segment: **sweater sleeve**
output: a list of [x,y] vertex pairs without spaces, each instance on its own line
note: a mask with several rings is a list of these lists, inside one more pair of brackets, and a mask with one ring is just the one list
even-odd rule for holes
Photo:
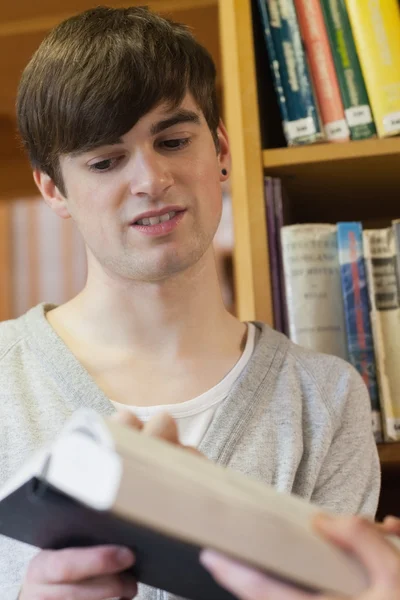
[[380,467],[379,458],[375,441],[372,431],[370,402],[366,386],[357,373],[353,372],[352,383],[344,401],[340,402],[340,382],[337,386],[331,409],[336,426],[331,445],[322,464],[317,482],[310,501],[338,513],[357,514],[374,517],[378,503],[380,488]]

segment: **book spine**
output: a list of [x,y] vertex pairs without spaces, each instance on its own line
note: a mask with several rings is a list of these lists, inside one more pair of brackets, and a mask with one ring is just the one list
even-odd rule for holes
[[347,350],[344,315],[336,234],[336,226],[323,224],[303,225],[284,226],[281,231],[285,283],[290,337],[294,342],[314,350],[339,356],[347,360]]
[[312,143],[323,139],[318,113],[307,64],[301,41],[293,0],[265,0],[265,5],[269,21],[272,40],[276,58],[280,66],[281,81],[284,91],[288,116],[288,120],[285,126],[285,135],[289,145],[295,145]]
[[392,227],[387,229],[367,230],[363,231],[364,252],[368,277],[368,285],[371,309],[371,321],[374,340],[383,429],[385,441],[400,441],[400,315],[399,294],[396,271],[397,267],[396,251]]
[[[285,136],[291,130],[291,126],[287,126],[290,120],[286,96],[288,95],[288,83],[286,73],[282,74],[285,66],[283,61],[279,61],[271,31],[270,19],[269,12],[266,0],[258,0],[258,5],[263,27],[264,36],[269,62],[273,80],[274,87],[278,102],[282,119],[283,128]],[[287,137],[286,140],[289,146],[295,141]]]
[[365,82],[379,137],[386,137],[399,134],[400,130],[400,8],[398,0],[345,0]]
[[376,136],[376,130],[359,61],[347,11],[344,0],[321,0],[321,4],[334,62],[347,122],[349,126],[352,139],[357,140],[366,139]]
[[350,132],[345,117],[339,86],[322,11],[319,0],[294,0],[297,12],[301,35],[305,46],[317,99],[319,106],[326,137],[329,141],[336,142],[348,141],[350,137]]
[[274,199],[273,181],[271,177],[265,177],[264,181],[265,197],[266,220],[268,239],[269,261],[271,282],[272,286],[273,318],[274,328],[278,331],[282,332],[283,328],[282,319],[282,305],[280,291],[280,283],[278,257],[278,249],[277,232],[275,220]]
[[279,279],[279,283],[281,304],[282,330],[283,333],[289,336],[289,329],[287,309],[286,292],[285,288],[283,260],[281,238],[281,230],[285,224],[288,224],[289,219],[285,217],[283,194],[282,183],[280,178],[273,178],[274,215],[276,232],[277,232],[277,255]]
[[372,427],[376,442],[382,442],[382,430],[374,347],[370,318],[367,280],[364,259],[361,223],[337,223],[337,231],[339,258],[346,327],[346,331],[349,360],[361,375],[368,389],[371,403],[372,417]]

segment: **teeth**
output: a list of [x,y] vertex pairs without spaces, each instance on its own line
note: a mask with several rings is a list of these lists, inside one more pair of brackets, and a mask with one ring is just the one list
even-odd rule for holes
[[161,222],[165,222],[171,219],[176,215],[176,211],[170,211],[169,213],[165,213],[165,214],[158,217],[154,217],[144,218],[137,221],[138,226],[139,225],[143,225],[147,226],[152,225],[156,225],[160,223]]

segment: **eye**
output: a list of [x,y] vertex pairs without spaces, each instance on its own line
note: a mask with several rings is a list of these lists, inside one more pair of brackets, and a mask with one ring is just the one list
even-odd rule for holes
[[117,157],[113,158],[105,159],[89,165],[89,170],[93,171],[94,172],[104,172],[112,170],[120,161],[123,157]]
[[180,138],[176,139],[171,139],[160,142],[160,146],[168,150],[178,150],[182,149],[186,147],[190,144],[191,140],[190,138]]

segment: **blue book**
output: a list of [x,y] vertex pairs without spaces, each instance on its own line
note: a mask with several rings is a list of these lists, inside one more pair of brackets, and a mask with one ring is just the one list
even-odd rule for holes
[[373,429],[376,441],[382,441],[382,433],[381,416],[377,378],[374,345],[370,317],[370,309],[368,287],[364,258],[362,235],[362,225],[358,222],[342,222],[337,224],[337,232],[339,259],[344,306],[349,360],[361,375],[368,389],[371,401]]
[[284,132],[288,145],[294,145],[319,141],[323,136],[305,54],[302,43],[293,0],[284,0],[284,11],[281,6],[282,0],[258,0],[258,4],[264,29],[264,35],[276,92],[282,117]]

